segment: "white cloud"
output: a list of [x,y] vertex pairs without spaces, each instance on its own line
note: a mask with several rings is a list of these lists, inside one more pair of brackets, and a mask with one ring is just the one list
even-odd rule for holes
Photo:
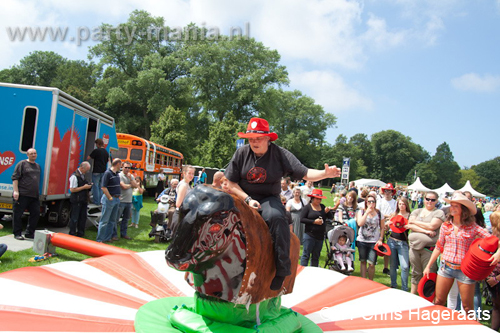
[[452,86],[456,89],[465,91],[486,92],[493,92],[500,88],[500,76],[496,76],[488,74],[486,74],[482,77],[475,73],[469,73],[453,79],[451,81]]
[[408,36],[408,31],[389,32],[387,29],[387,25],[385,20],[370,14],[367,22],[368,30],[360,37],[369,45],[373,45],[376,49],[380,50],[384,50],[388,47],[394,47],[399,45],[403,43]]
[[346,84],[341,76],[334,72],[322,71],[298,71],[289,73],[291,81],[291,86],[300,90],[314,99],[316,103],[323,106],[326,112],[337,112],[349,110],[371,110],[373,107],[373,102],[369,99],[365,97],[355,89]]

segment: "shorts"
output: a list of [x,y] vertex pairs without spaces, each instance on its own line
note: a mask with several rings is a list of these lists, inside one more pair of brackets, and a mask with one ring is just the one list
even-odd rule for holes
[[454,269],[445,265],[445,261],[441,260],[439,269],[438,270],[438,275],[442,276],[442,277],[455,279],[459,282],[463,283],[464,284],[473,284],[477,281],[471,279],[464,274],[461,270],[462,269]]
[[358,250],[359,254],[359,262],[363,262],[367,261],[370,265],[376,264],[377,259],[377,255],[373,248],[375,248],[374,247],[376,243],[370,243],[359,241],[357,241]]

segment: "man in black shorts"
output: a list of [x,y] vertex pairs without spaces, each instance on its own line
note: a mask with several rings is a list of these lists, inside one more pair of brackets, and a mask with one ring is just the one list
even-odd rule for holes
[[313,181],[329,178],[339,177],[341,173],[340,169],[335,166],[329,167],[326,163],[324,170],[307,169],[291,152],[270,142],[279,138],[276,133],[270,132],[268,123],[265,119],[257,118],[252,118],[248,124],[246,133],[239,132],[238,137],[249,139],[249,144],[238,149],[233,156],[224,174],[229,182],[229,189],[254,209],[261,209],[261,215],[269,227],[275,251],[276,273],[270,287],[271,291],[281,289],[285,277],[291,274],[290,268],[291,264],[289,256],[290,248],[290,230],[286,218],[285,209],[280,200],[281,187],[280,182],[282,177],[291,176],[292,179],[303,179]]

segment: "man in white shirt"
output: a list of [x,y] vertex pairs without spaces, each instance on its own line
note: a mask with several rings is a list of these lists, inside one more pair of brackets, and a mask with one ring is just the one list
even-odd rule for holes
[[[385,187],[381,188],[382,194],[383,196],[381,200],[377,200],[377,209],[381,212],[381,217],[385,223],[389,220],[391,215],[396,212],[397,205],[397,201],[393,199],[393,195],[394,195],[396,191],[391,183],[387,183]],[[388,274],[390,273],[389,268],[390,256],[384,256],[384,266],[383,273]]]
[[306,181],[305,185],[300,187],[301,191],[301,195],[302,199],[304,202],[304,204],[308,204],[310,202],[310,198],[308,195],[312,193],[313,189],[314,189],[312,181]]
[[411,200],[412,204],[411,208],[414,209],[416,204],[418,200],[418,191],[414,190],[411,195]]
[[89,184],[85,178],[85,174],[90,170],[90,162],[84,161],[76,171],[70,176],[69,180],[71,196],[70,195],[71,209],[70,223],[69,225],[70,229],[69,234],[80,237],[84,236],[87,217],[88,195],[89,191],[92,187],[92,184]]

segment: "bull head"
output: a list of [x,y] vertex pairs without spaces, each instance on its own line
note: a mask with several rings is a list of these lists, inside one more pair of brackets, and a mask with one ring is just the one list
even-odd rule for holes
[[179,218],[176,226],[174,226],[174,237],[172,242],[166,251],[166,259],[168,264],[174,268],[185,271],[196,271],[204,269],[209,264],[207,261],[224,251],[228,244],[229,236],[234,228],[235,224],[238,220],[237,210],[232,197],[226,193],[204,185],[201,185],[196,187],[187,194],[179,210]]

